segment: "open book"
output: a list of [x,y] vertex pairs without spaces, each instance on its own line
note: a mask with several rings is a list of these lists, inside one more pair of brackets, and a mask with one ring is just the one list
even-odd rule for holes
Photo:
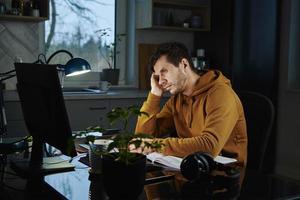
[[[147,155],[147,159],[151,161],[151,162],[155,162],[166,166],[169,167],[180,170],[180,165],[183,159],[183,158],[172,156],[165,156],[162,154],[155,152],[154,152]],[[228,164],[236,162],[237,160],[235,159],[222,156],[218,156],[214,158],[214,161],[221,164]]]

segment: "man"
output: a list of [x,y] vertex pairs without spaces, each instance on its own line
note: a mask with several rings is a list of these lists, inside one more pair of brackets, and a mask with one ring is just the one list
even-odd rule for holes
[[[152,71],[151,82],[151,90],[147,99],[142,106],[141,111],[147,112],[149,116],[143,115],[139,117],[136,128],[136,132],[139,132],[151,134],[160,139],[164,145],[162,153],[166,155],[171,155],[182,157],[198,151],[207,152],[215,157],[222,152],[227,152],[235,155],[238,161],[238,165],[242,167],[246,165],[247,153],[247,143],[246,124],[244,115],[242,105],[238,97],[231,87],[230,81],[218,70],[197,71],[194,67],[186,47],[180,43],[174,42],[160,45],[150,60],[150,66]],[[160,111],[160,101],[164,92],[168,92],[172,95]]]

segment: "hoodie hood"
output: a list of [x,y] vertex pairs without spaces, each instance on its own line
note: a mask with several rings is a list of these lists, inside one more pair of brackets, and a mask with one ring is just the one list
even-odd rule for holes
[[210,70],[208,71],[202,75],[200,75],[200,77],[196,83],[195,86],[195,88],[191,96],[199,95],[200,94],[207,91],[208,90],[213,87],[220,84],[225,84],[231,87],[231,85],[230,80],[225,77],[220,71],[216,70]]

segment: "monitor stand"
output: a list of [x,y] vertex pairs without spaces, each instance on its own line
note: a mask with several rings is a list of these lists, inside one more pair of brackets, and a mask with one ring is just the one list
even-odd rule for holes
[[65,160],[58,156],[52,157],[43,157],[44,151],[43,146],[43,142],[38,141],[35,137],[33,140],[32,147],[32,151],[30,156],[30,160],[29,158],[16,159],[10,163],[10,166],[13,171],[15,171],[17,175],[24,178],[28,178],[44,176],[50,174],[70,171],[74,171],[74,165],[72,164],[67,160]]

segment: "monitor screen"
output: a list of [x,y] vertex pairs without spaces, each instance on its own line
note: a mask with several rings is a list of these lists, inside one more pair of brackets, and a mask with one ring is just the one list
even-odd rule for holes
[[41,144],[47,143],[52,146],[60,150],[64,154],[72,157],[76,155],[75,147],[72,138],[72,134],[65,106],[64,100],[56,66],[56,65],[25,63],[15,63],[15,66],[17,78],[17,86],[25,123],[30,134],[33,138],[33,145],[32,154],[37,153],[39,158],[36,159],[42,159],[40,153]]

